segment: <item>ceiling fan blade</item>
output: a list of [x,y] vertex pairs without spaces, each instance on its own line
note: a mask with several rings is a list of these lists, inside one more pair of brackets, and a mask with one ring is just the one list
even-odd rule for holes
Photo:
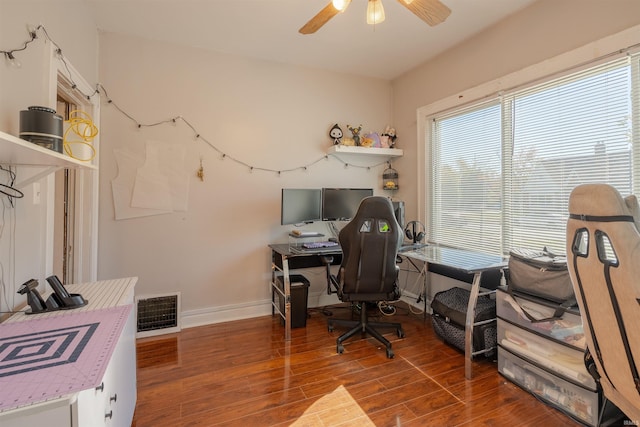
[[399,0],[397,1],[429,25],[434,26],[444,22],[451,12],[449,8],[438,0]]
[[336,9],[331,2],[325,7],[317,14],[307,22],[304,26],[299,29],[299,33],[304,34],[310,34],[314,33],[318,30],[325,24],[333,17],[339,13],[340,11]]

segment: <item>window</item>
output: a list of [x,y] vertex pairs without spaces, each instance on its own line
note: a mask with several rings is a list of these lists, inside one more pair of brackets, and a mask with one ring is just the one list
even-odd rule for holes
[[638,59],[630,57],[501,95],[490,101],[431,117],[427,149],[431,160],[429,182],[428,213],[430,240],[444,244],[502,254],[514,247],[541,248],[545,245],[554,252],[565,253],[565,230],[570,192],[576,185],[591,182],[610,183],[623,194],[631,194],[635,188],[632,177],[640,175],[640,171],[633,167],[632,125],[640,113],[632,109],[632,87],[640,87],[633,69],[637,67]]

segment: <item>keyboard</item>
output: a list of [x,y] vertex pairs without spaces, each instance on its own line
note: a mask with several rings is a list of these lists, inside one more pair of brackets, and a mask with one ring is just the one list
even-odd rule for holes
[[306,249],[316,249],[329,248],[333,248],[338,246],[340,245],[336,242],[328,241],[319,241],[317,242],[310,242],[304,243],[303,242],[302,247]]

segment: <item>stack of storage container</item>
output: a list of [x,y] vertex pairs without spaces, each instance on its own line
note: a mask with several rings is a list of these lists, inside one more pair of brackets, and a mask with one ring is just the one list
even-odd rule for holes
[[[578,421],[589,426],[598,426],[601,421],[599,417],[603,406],[603,399],[598,385],[585,367],[584,358],[586,343],[579,310],[576,305],[564,304],[559,300],[523,292],[521,286],[517,287],[508,279],[507,285],[499,288],[496,297],[498,356],[498,369],[501,374],[524,389]],[[618,414],[616,408],[612,408],[610,414],[604,414],[603,420],[610,419]]]

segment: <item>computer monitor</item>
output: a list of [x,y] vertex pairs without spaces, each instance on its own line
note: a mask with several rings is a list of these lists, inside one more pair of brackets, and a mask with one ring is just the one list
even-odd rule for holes
[[281,199],[281,225],[309,223],[322,220],[322,194],[321,189],[304,189],[282,188]]
[[394,210],[394,214],[398,223],[399,223],[400,227],[404,228],[405,226],[405,206],[404,201],[392,201],[393,208]]
[[347,220],[352,219],[356,212],[362,199],[373,195],[373,189],[341,188],[322,188],[322,219],[326,221]]

